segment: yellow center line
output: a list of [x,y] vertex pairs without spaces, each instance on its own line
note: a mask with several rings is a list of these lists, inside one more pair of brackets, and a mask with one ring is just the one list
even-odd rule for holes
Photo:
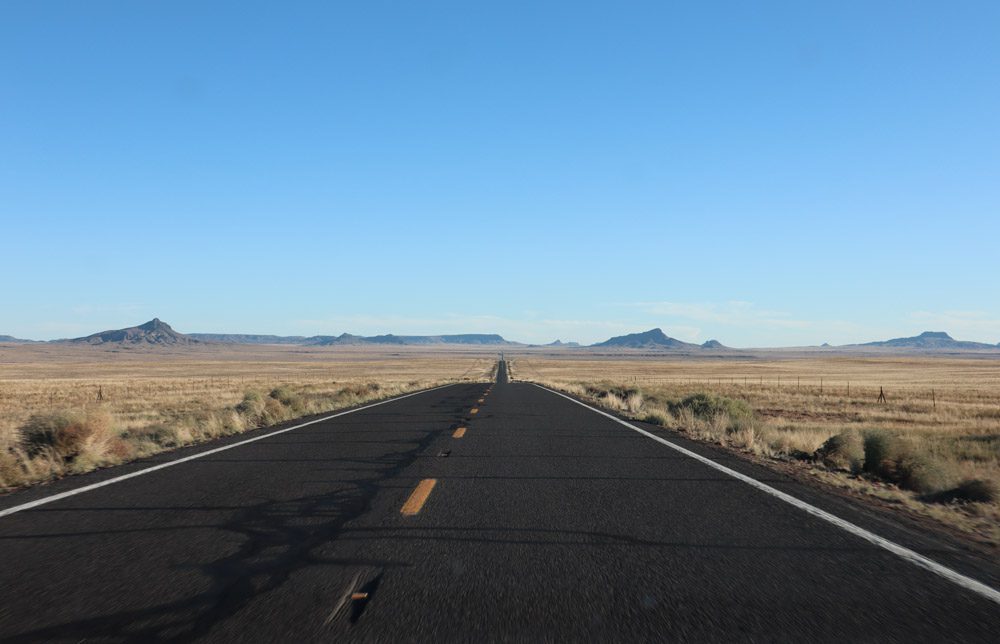
[[479,410],[478,408],[472,408],[470,412],[470,414],[477,414]]
[[453,434],[453,438],[462,438],[465,434],[468,428],[464,427],[460,427],[455,430]]
[[420,512],[437,482],[437,479],[423,479],[416,487],[408,499],[401,508],[401,514],[411,516]]

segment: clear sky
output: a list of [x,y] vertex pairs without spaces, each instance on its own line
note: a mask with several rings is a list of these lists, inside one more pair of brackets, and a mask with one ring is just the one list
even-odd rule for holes
[[61,2],[6,0],[0,8],[0,333],[40,339],[71,336],[162,318],[181,331],[300,334],[496,332],[520,341],[594,340],[657,326],[680,339],[750,346],[848,343],[943,329],[962,339],[1000,342],[1000,2],[981,2],[493,2]]

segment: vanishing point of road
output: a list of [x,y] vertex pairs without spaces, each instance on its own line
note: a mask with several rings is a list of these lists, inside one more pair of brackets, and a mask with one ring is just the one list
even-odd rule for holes
[[817,641],[996,642],[1000,634],[1000,573],[995,565],[950,541],[642,422],[627,425],[557,393],[526,383],[508,383],[504,362],[499,363],[496,384],[452,384],[304,424],[298,421],[0,497],[0,641],[429,641]]

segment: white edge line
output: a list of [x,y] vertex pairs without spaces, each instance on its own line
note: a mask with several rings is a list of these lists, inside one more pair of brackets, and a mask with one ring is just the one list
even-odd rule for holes
[[88,485],[52,495],[8,508],[0,510],[0,517],[6,516],[86,492],[193,460],[221,452],[318,423],[324,422],[335,418],[400,400],[413,396],[452,386],[460,383],[450,383],[428,389],[424,389],[363,406],[329,415],[290,427],[268,433],[164,463]]
[[910,549],[900,545],[766,484],[640,428],[609,413],[600,410],[567,395],[536,383],[531,384],[571,401],[608,418],[664,445],[787,503],[888,551],[917,566],[922,568],[996,603],[1000,605],[1000,591],[932,560]]

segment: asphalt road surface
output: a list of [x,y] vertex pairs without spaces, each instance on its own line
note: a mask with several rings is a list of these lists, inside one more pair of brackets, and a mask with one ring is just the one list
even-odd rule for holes
[[[508,383],[502,366],[496,384],[455,384],[340,416],[0,517],[0,637],[1,641],[433,641],[999,641],[1000,604],[962,584],[962,578],[1000,587],[997,567],[942,539],[661,430],[657,435],[856,524],[955,571],[959,581],[938,574],[564,397],[530,384]],[[270,429],[1,497],[0,511],[276,430]]]

